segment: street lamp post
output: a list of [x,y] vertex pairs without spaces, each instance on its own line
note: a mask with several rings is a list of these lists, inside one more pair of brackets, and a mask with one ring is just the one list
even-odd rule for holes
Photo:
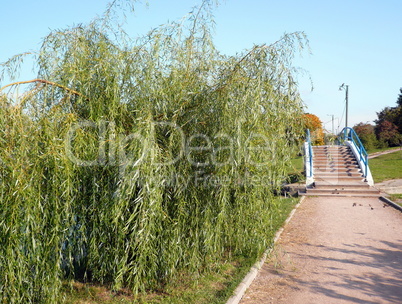
[[327,114],[327,116],[332,116],[332,134],[335,134],[334,131],[335,133],[334,128],[334,114]]
[[345,83],[343,83],[339,88],[339,90],[345,89],[346,94],[345,98],[346,102],[346,106],[345,127],[345,133],[344,131],[345,140],[347,139],[347,135],[348,133],[347,129],[348,125],[348,89],[349,85],[345,85]]
[[345,128],[349,127],[348,126],[348,89],[349,85],[345,85],[345,83],[343,83],[339,88],[340,92],[343,89],[345,89],[346,94],[345,98],[346,102],[346,109],[345,124]]

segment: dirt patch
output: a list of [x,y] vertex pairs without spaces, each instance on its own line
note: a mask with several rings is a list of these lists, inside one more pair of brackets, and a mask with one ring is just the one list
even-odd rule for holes
[[258,303],[399,303],[402,295],[402,213],[386,205],[377,198],[307,198],[297,210],[292,220],[286,227],[273,252],[242,299],[241,304]]

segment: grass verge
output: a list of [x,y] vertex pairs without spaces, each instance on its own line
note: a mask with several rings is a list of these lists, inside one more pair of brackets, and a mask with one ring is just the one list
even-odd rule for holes
[[402,194],[391,194],[390,197],[391,200],[402,200]]
[[[78,282],[65,282],[63,290],[66,304],[93,304],[97,303],[104,304],[124,304],[129,303],[152,304],[178,304],[185,303],[212,304],[225,303],[250,269],[250,267],[261,257],[256,257],[236,256],[212,265],[211,269],[202,273],[182,273],[179,279],[169,282],[161,291],[155,291],[145,294],[141,294],[136,297],[128,290],[124,289],[118,292],[113,292],[108,286],[92,284],[86,284]],[[299,201],[299,198],[278,198],[280,206],[276,216],[272,218],[272,229],[267,233],[273,237],[278,229],[282,226],[292,210]]]
[[398,151],[396,152],[382,155],[372,159],[369,162],[370,169],[375,183],[393,179],[402,179],[402,151]]
[[402,206],[402,194],[390,194],[389,199],[397,204],[400,204],[398,205]]
[[302,156],[298,156],[292,159],[291,160],[291,165],[289,169],[288,175],[289,183],[301,182],[305,180],[304,169],[304,157]]

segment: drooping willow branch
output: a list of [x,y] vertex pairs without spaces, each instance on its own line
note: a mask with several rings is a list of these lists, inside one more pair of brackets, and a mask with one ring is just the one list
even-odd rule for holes
[[46,84],[58,87],[63,89],[71,93],[79,96],[83,96],[81,93],[62,85],[57,83],[42,79],[34,79],[32,80],[16,82],[11,83],[6,85],[1,88],[0,87],[0,92],[8,87],[9,87],[17,85],[32,83],[39,83]]

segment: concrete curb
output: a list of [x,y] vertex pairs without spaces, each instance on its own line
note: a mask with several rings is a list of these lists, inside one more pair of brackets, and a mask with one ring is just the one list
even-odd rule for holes
[[[272,247],[269,247],[264,253],[261,259],[254,264],[251,268],[247,275],[246,275],[242,281],[235,290],[233,295],[229,298],[226,304],[238,304],[244,295],[245,292],[254,280],[256,277],[259,271],[264,264],[268,256],[272,252]],[[277,231],[274,238],[273,245],[277,242],[281,235],[285,227],[289,222],[293,216],[296,210],[306,198],[306,196],[303,196],[298,204],[294,208],[289,215],[284,224],[282,228]]]
[[385,197],[381,196],[380,199],[382,201],[390,205],[396,209],[402,212],[402,206],[399,205]]

